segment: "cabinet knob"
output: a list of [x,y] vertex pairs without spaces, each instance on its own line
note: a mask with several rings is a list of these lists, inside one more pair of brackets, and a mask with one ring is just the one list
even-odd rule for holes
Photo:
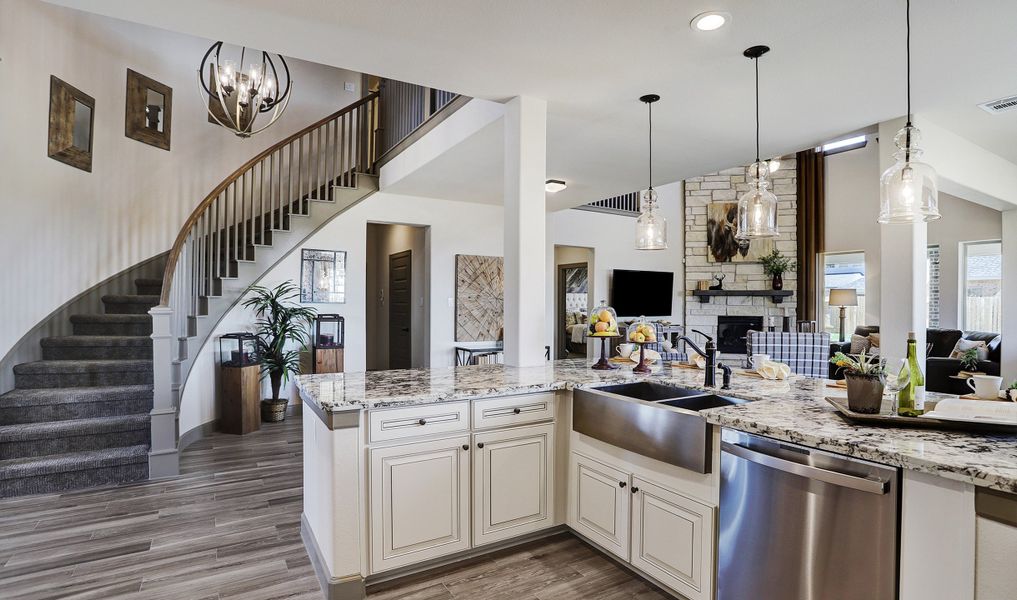
[[484,448],[484,444],[485,443],[481,442],[477,444],[477,447],[481,449]]
[[468,444],[464,444],[463,446],[462,444],[462,448],[464,451],[468,451],[470,447]]
[[513,413],[518,415],[519,414],[521,413],[521,409],[517,407],[513,409]]
[[635,494],[639,492],[639,488],[637,487],[632,487],[631,490],[632,493]]
[[427,423],[425,419],[421,418],[418,422],[419,425],[422,426],[426,425],[426,423]]
[[625,482],[619,482],[619,487],[621,488],[625,488],[627,485],[627,483]]

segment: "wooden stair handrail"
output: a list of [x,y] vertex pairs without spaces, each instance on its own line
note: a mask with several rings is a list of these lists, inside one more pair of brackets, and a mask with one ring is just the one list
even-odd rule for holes
[[191,231],[201,216],[222,192],[237,181],[245,173],[265,158],[303,136],[334,120],[379,98],[379,92],[373,92],[359,100],[307,126],[267,148],[243,164],[215,187],[197,206],[181,227],[168,256],[164,272],[159,306],[169,307],[172,284],[178,261]]

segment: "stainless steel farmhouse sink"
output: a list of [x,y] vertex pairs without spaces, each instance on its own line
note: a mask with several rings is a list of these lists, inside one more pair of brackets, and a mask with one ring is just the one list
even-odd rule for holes
[[742,403],[746,401],[696,390],[649,382],[635,382],[588,389],[576,389],[573,394],[573,430],[613,445],[652,458],[701,473],[710,473],[712,465],[712,438],[710,426],[698,411]]

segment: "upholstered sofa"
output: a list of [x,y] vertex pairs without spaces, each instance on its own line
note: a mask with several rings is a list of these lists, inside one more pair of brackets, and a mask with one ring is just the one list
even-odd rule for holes
[[[926,376],[926,387],[928,391],[962,395],[971,392],[964,380],[952,378],[963,369],[959,359],[950,358],[950,354],[959,340],[985,341],[988,349],[987,359],[979,362],[978,371],[997,376],[1000,374],[1001,352],[1001,335],[996,333],[933,328],[929,328],[926,333],[927,349]],[[855,335],[865,336],[879,332],[879,326],[859,326],[855,331]],[[831,357],[837,350],[849,354],[851,343],[845,342],[831,344]],[[835,368],[830,372],[833,379],[843,379],[843,374],[839,368]]]

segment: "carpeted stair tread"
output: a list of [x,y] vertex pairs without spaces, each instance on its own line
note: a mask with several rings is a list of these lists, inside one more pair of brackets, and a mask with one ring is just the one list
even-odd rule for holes
[[136,445],[98,450],[13,459],[0,461],[0,481],[70,472],[121,466],[127,464],[147,464],[149,445]]
[[160,300],[160,295],[104,295],[102,300],[106,314],[147,314],[150,308],[158,305]]
[[160,300],[160,295],[119,294],[111,294],[102,296],[102,302],[108,302],[131,303],[147,303],[158,304]]
[[137,385],[20,389],[14,389],[0,396],[0,425],[8,425],[132,414],[149,413],[153,403],[153,386],[148,385]]
[[160,294],[162,287],[162,278],[138,278],[134,280],[135,287],[138,293],[143,295]]
[[45,338],[40,342],[43,347],[54,346],[88,347],[97,346],[134,346],[143,347],[151,345],[152,341],[151,336],[114,336],[92,335],[72,335],[70,336],[61,336]]
[[41,342],[43,353],[43,359],[48,360],[133,359],[148,359],[152,357],[152,341],[150,336],[112,336],[90,335],[75,335],[45,338]]
[[127,415],[35,423],[0,426],[0,444],[13,442],[87,435],[102,434],[136,430],[145,430],[149,427],[150,419],[148,414]]
[[150,314],[84,314],[72,315],[70,319],[74,335],[126,335],[133,336],[150,335],[152,331],[152,320]]
[[152,370],[152,359],[130,359],[126,360],[112,359],[103,359],[99,360],[44,360],[14,365],[15,374],[73,373],[98,372],[140,372]]
[[124,323],[137,324],[151,324],[151,316],[147,314],[96,314],[77,314],[70,317],[71,323],[103,323],[120,324]]

